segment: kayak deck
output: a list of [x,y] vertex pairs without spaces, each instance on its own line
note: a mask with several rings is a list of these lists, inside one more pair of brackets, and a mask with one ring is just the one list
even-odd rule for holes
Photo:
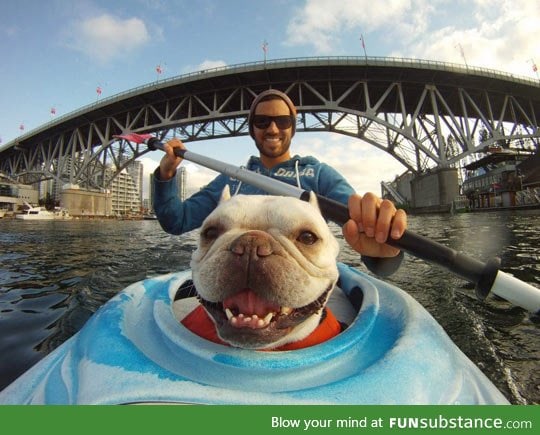
[[420,304],[400,289],[340,263],[340,287],[352,304],[358,306],[358,314],[346,330],[327,342],[301,350],[278,352],[263,352],[239,349],[212,343],[195,335],[180,324],[173,309],[175,296],[180,286],[192,277],[190,270],[145,280],[131,285],[100,308],[80,331],[0,393],[0,404],[109,404],[150,402],[212,404],[500,404],[509,402],[477,367],[458,349],[441,327]]

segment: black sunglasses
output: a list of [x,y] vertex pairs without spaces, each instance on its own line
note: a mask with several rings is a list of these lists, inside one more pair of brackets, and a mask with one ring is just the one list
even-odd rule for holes
[[271,116],[265,115],[253,115],[253,125],[257,128],[261,129],[265,129],[269,127],[274,121],[278,129],[282,130],[290,128],[292,126],[293,120],[292,116],[290,115]]

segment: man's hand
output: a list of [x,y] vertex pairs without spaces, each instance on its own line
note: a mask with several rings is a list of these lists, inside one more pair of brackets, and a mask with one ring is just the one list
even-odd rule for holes
[[174,177],[177,168],[183,160],[182,158],[178,157],[174,154],[174,148],[186,149],[186,148],[182,141],[176,138],[171,139],[171,140],[164,144],[164,148],[165,154],[162,158],[160,162],[160,173],[159,171],[161,181],[167,181]]
[[345,239],[353,249],[363,255],[374,257],[393,257],[399,254],[399,249],[386,244],[388,237],[399,239],[407,227],[407,216],[404,210],[396,208],[391,201],[382,199],[371,193],[367,193],[363,196],[355,194],[350,196],[348,203],[350,219],[343,227],[342,231]]

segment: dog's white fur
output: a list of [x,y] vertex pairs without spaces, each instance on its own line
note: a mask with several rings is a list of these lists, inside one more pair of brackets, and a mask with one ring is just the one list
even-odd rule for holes
[[[234,346],[255,349],[269,349],[300,340],[310,334],[319,324],[323,307],[336,283],[338,276],[336,261],[340,246],[320,213],[315,195],[307,203],[294,198],[272,196],[238,195],[231,198],[226,187],[219,205],[207,218],[202,225],[198,248],[193,254],[191,264],[194,283],[202,302],[216,325],[219,338]],[[244,290],[244,306],[252,306],[251,297],[255,299],[254,306],[268,306],[266,310],[275,312],[271,324],[264,327],[234,327],[227,318],[221,303],[236,305],[235,298]]]

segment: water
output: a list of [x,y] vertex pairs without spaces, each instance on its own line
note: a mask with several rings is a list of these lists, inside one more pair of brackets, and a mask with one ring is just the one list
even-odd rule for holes
[[[0,223],[0,390],[80,329],[91,314],[121,289],[138,280],[187,268],[196,243],[197,232],[181,236],[172,236],[163,232],[156,221],[59,221],[27,222],[3,219]],[[400,270],[389,280],[409,293],[428,309],[459,347],[469,356],[514,404],[540,404],[540,319],[498,298],[490,297],[486,304],[477,300],[470,285],[441,268],[408,256]],[[540,211],[527,211],[410,217],[410,229],[484,261],[494,255],[502,258],[504,270],[527,282],[540,287]],[[364,270],[357,254],[343,246],[339,260]]]

